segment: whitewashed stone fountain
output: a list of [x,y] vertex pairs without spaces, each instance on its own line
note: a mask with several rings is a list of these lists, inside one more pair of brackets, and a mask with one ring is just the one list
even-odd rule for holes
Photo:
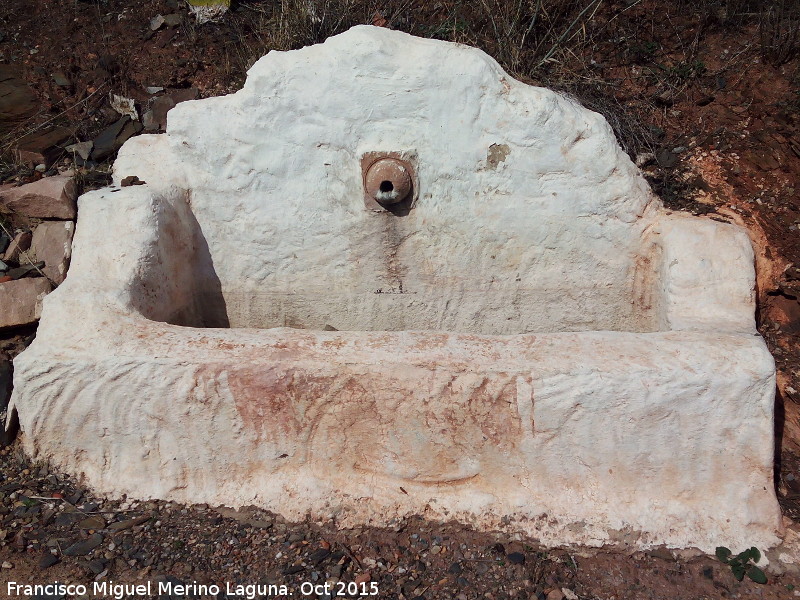
[[46,301],[37,340],[16,360],[14,397],[27,452],[74,473],[105,495],[231,505],[260,505],[293,519],[333,517],[339,525],[384,524],[408,514],[524,533],[546,544],[700,547],[773,547],[780,539],[780,515],[772,483],[774,363],[755,327],[753,253],[747,235],[734,225],[664,211],[601,117],[554,93],[515,81],[480,50],[371,27],[357,27],[318,46],[265,56],[251,69],[245,88],[234,95],[183,103],[169,113],[168,134],[139,136],[126,144],[115,166],[115,179],[136,174],[146,185],[105,189],[82,196],[70,276]]

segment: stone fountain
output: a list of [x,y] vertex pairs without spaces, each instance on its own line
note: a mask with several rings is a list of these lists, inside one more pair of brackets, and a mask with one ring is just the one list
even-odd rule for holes
[[[76,475],[104,495],[233,506],[259,505],[293,519],[334,519],[339,525],[384,525],[411,514],[522,534],[548,544],[696,547],[772,547],[780,541],[780,515],[773,486],[774,363],[755,327],[753,250],[745,231],[732,224],[665,211],[601,117],[559,94],[516,81],[478,49],[364,25],[304,50],[270,53],[253,66],[243,89],[232,95],[182,103],[170,112],[166,135],[140,135],[125,144],[115,166],[115,186],[81,196],[71,271],[64,284],[45,299],[38,339],[16,360],[14,397],[26,451]],[[133,175],[145,185],[119,185]]]

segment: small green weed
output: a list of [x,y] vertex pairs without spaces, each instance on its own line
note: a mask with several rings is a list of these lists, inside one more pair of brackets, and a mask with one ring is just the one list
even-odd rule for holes
[[682,61],[669,69],[671,75],[681,80],[693,79],[703,75],[707,70],[705,65],[702,61],[696,60],[691,61]]
[[635,41],[630,43],[627,50],[633,61],[639,64],[644,64],[653,61],[661,47],[659,43],[655,41]]
[[767,583],[767,578],[764,572],[758,567],[750,562],[756,563],[760,561],[761,556],[760,552],[756,547],[752,547],[734,556],[731,550],[725,547],[717,547],[715,553],[717,558],[722,562],[730,566],[733,574],[738,581],[742,581],[746,574],[754,582],[761,584]]

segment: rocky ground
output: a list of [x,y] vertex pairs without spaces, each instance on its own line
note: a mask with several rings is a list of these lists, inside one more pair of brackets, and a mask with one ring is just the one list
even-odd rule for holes
[[[610,119],[620,141],[670,208],[737,222],[748,228],[757,251],[759,326],[778,364],[776,485],[787,524],[800,519],[800,206],[797,189],[800,181],[800,13],[788,2],[763,3],[733,0],[663,3],[650,0],[589,2],[555,1],[528,35],[508,2],[320,1],[313,12],[300,0],[238,2],[219,22],[199,25],[179,0],[77,0],[70,2],[7,0],[0,5],[0,409],[10,387],[10,362],[34,337],[38,299],[66,276],[77,194],[106,184],[117,148],[134,134],[163,131],[168,110],[179,101],[233,92],[243,83],[245,70],[267,50],[299,47],[361,22],[482,46],[523,80],[563,89]],[[288,524],[271,514],[152,502],[138,504],[103,501],[64,476],[27,462],[17,443],[5,436],[0,461],[0,597],[8,581],[32,583],[62,582],[134,584],[149,581],[216,583],[264,583],[287,586],[263,597],[302,596],[301,584],[356,583],[368,595],[376,583],[379,598],[687,598],[787,598],[800,596],[798,576],[771,570],[767,585],[736,581],[729,568],[713,558],[657,550],[648,554],[539,549],[522,540],[471,531],[463,526],[408,520],[391,529],[338,530],[330,523]],[[323,597],[334,589],[314,588],[308,597]]]

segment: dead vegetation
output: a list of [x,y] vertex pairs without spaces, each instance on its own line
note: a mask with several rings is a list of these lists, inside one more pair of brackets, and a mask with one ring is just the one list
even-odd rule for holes
[[787,63],[797,56],[800,51],[800,5],[794,0],[778,0],[769,4],[761,10],[759,31],[762,51],[765,60],[776,66],[780,66]]
[[[268,51],[293,49],[320,42],[359,23],[386,26],[420,36],[479,46],[496,59],[506,70],[519,79],[563,91],[608,118],[623,148],[632,156],[656,150],[660,128],[647,123],[646,115],[658,112],[726,70],[739,68],[742,55],[732,56],[725,69],[710,71],[698,55],[705,37],[723,29],[734,38],[751,40],[752,55],[758,52],[773,65],[785,64],[797,55],[800,44],[800,6],[790,0],[779,0],[766,5],[758,0],[702,0],[660,4],[657,11],[641,11],[641,0],[492,0],[424,2],[416,0],[285,0],[269,3],[256,0],[242,0],[228,20],[236,35],[226,47],[226,67],[231,77],[242,80],[247,69]],[[647,96],[627,96],[625,78],[646,77],[651,91]],[[610,72],[601,58],[611,56],[630,67],[626,73]]]
[[[800,45],[800,5],[794,0],[777,0],[767,3],[757,0],[686,0],[648,5],[644,0],[450,0],[431,2],[412,0],[239,0],[220,23],[197,25],[191,18],[183,21],[180,35],[193,45],[215,28],[222,38],[222,70],[235,88],[243,83],[246,71],[262,56],[272,50],[290,50],[317,43],[360,23],[384,26],[421,36],[468,44],[482,48],[516,78],[565,92],[607,117],[624,149],[633,157],[644,152],[653,152],[659,141],[650,117],[687,95],[725,70],[710,70],[698,53],[706,37],[722,30],[733,40],[747,40],[751,51],[730,58],[728,69],[740,68],[741,59],[760,54],[771,65],[785,65],[797,56]],[[128,91],[136,53],[114,53],[108,32],[112,25],[109,0],[87,0],[75,5],[75,9],[96,15],[96,34],[104,47],[98,54],[98,67],[108,74],[107,81],[123,94]],[[78,103],[58,106],[63,111],[97,110],[87,105],[95,99],[83,97]],[[0,143],[6,149],[11,136],[4,136]],[[631,92],[631,88],[647,89],[647,93]],[[609,69],[609,62],[625,68]],[[644,87],[635,78],[647,79]],[[202,55],[193,60],[202,63]]]

